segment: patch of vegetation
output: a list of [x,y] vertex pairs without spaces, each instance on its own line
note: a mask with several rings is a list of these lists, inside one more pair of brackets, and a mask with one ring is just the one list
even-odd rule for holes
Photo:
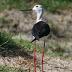
[[[21,40],[17,39],[12,39],[12,35],[8,33],[4,32],[0,32],[0,55],[4,57],[8,56],[12,57],[12,56],[16,57],[14,56],[20,56],[27,57],[27,56],[31,57],[30,54],[30,53],[34,53],[33,52],[34,47],[36,46],[28,41],[20,39]],[[40,52],[40,51],[41,47],[40,49],[37,45],[37,51]]]
[[16,55],[16,50],[18,49],[18,45],[12,40],[12,36],[8,33],[4,32],[0,32],[0,55],[5,57],[6,56],[12,56]]
[[26,1],[27,0],[0,0],[0,11],[2,11],[6,9],[16,8],[19,9],[24,9],[28,8],[28,4],[29,5]]
[[[35,47],[35,44],[30,42],[26,40],[20,39],[14,39],[15,42],[23,48],[28,52],[32,52],[32,54]],[[41,47],[38,45],[36,45],[37,52],[41,52]]]
[[33,51],[33,49],[34,45],[28,41],[27,40],[19,39],[14,39],[14,40],[18,45],[22,46],[25,50],[29,51]]
[[[0,55],[5,56],[16,56],[20,55],[21,56],[25,56],[25,54],[28,56],[33,53],[33,49],[34,51],[35,45],[34,44],[26,40],[20,39],[12,39],[12,35],[9,34],[5,32],[0,32]],[[64,43],[63,44],[58,41],[54,40],[52,40],[50,39],[48,43],[48,46],[43,50],[45,50],[45,54],[51,56],[55,57],[54,56],[66,57],[70,57],[71,56],[70,53],[71,49],[70,51],[71,48],[67,48],[66,46],[68,44],[66,42]],[[41,47],[37,45],[36,46],[37,52],[40,53],[42,52],[42,47]]]
[[0,11],[2,11],[6,9],[16,8],[17,9],[21,10],[26,9],[30,9],[33,5],[37,4],[41,4],[49,11],[54,11],[58,9],[61,9],[72,8],[72,0],[34,0],[36,1],[30,0],[0,0]]
[[4,32],[0,32],[0,47],[2,47],[11,48],[16,46],[16,43],[12,40],[12,36],[8,33]]
[[7,57],[13,57],[20,56],[28,58],[32,58],[33,57],[29,54],[28,53],[27,51],[29,51],[25,49],[25,45],[24,48],[20,45],[22,44],[17,43],[16,41],[12,39],[12,35],[8,33],[4,32],[0,32],[0,56]]
[[58,9],[66,9],[71,7],[72,9],[72,0],[40,0],[40,3],[49,11],[54,11]]
[[49,48],[46,53],[50,56],[54,57],[59,56],[59,57],[63,57],[63,56],[65,52],[65,48],[61,48],[59,44],[56,43],[52,45],[47,46],[49,47]]
[[[58,41],[57,43],[54,39],[54,41],[50,40],[48,43],[48,47],[47,45],[45,49],[44,47],[44,51],[45,55],[49,55],[49,56],[53,57],[57,56],[56,57],[58,56],[63,57],[64,54],[66,50],[64,47],[66,46],[62,47],[61,46]],[[19,45],[23,47],[21,48],[24,48],[26,52],[31,52],[32,54],[35,47],[34,43],[30,43],[29,41],[20,39],[14,39],[14,41]],[[36,47],[36,49],[38,53],[42,53],[42,47],[37,44]]]
[[17,68],[5,66],[0,66],[0,72],[28,72],[25,70],[20,69],[22,68]]

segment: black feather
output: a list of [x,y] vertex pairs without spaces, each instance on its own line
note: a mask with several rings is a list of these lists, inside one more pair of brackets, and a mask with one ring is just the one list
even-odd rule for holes
[[32,34],[35,38],[36,39],[32,40],[32,42],[36,40],[40,40],[38,39],[48,35],[50,32],[50,28],[48,24],[42,21],[41,21],[35,24],[34,25],[32,29]]

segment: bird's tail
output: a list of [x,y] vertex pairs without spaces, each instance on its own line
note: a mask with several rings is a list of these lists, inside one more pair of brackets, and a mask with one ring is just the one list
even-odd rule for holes
[[36,39],[35,37],[31,42],[31,43],[35,41]]

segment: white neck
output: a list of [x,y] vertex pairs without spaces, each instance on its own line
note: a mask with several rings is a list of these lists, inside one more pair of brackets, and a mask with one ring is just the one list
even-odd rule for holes
[[37,12],[37,16],[36,23],[40,21],[42,21],[42,16],[43,12],[42,11],[38,11],[40,12]]

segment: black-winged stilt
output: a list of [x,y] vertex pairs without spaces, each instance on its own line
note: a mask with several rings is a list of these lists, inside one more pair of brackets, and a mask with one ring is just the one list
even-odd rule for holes
[[[48,35],[50,33],[50,29],[49,25],[45,22],[44,22],[42,18],[43,12],[43,10],[42,5],[35,5],[32,10],[36,13],[37,17],[36,22],[33,27],[32,30],[32,34],[34,37],[35,38],[31,41],[33,42],[40,39],[41,38]],[[45,43],[45,39],[44,42],[44,48],[42,48],[42,72],[43,72],[43,61],[44,53]],[[36,53],[35,55],[36,51],[36,47],[34,50],[34,58],[35,72],[36,72],[36,61],[35,63],[36,59]],[[35,45],[36,45],[36,44],[35,43]]]

